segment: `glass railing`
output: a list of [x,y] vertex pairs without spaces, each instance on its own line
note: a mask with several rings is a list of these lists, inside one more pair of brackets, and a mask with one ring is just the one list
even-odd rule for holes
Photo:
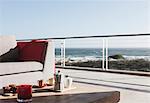
[[113,35],[93,36],[72,37],[60,38],[56,38],[54,39],[56,46],[55,52],[56,56],[56,65],[59,65],[63,67],[68,66],[84,67],[97,68],[101,70],[105,70],[112,69],[118,70],[139,71],[150,72],[150,34],[128,34],[126,35]]

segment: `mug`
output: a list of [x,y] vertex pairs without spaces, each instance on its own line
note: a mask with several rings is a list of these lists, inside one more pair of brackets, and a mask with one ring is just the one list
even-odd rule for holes
[[39,88],[44,87],[44,81],[42,80],[38,80],[38,86],[41,87]]
[[72,84],[72,80],[73,82],[72,78],[68,77],[66,79],[66,86],[64,87],[69,88],[71,88]]

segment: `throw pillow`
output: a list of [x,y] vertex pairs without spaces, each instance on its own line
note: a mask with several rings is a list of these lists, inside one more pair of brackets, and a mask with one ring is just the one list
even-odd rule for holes
[[19,59],[21,61],[37,61],[43,63],[45,58],[45,55],[47,44],[46,42],[31,42],[27,44],[21,49]]

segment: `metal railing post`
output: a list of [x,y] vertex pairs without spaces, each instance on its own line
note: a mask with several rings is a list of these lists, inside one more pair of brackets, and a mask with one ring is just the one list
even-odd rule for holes
[[108,39],[106,39],[105,42],[105,53],[106,65],[105,70],[108,70]]
[[65,41],[64,39],[61,43],[61,66],[65,67]]
[[65,68],[65,39],[63,42],[63,65]]
[[63,66],[63,42],[61,42],[61,66]]
[[103,43],[102,54],[102,70],[105,70],[105,40],[103,38],[103,42],[102,45]]

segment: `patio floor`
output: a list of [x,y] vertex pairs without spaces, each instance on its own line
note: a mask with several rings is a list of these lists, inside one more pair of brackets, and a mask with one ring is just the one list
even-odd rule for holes
[[63,73],[68,75],[72,77],[75,83],[81,83],[91,85],[96,87],[97,88],[105,90],[120,91],[120,102],[118,103],[150,103],[150,77],[139,76],[123,74],[118,74],[110,73],[98,72],[86,71],[78,70],[60,69]]
[[[96,93],[96,95],[100,95],[97,93],[103,92],[120,91],[120,102],[118,103],[150,103],[150,77],[140,76],[131,75],[123,74],[108,73],[100,72],[89,71],[77,70],[63,69],[59,69],[66,75],[68,75],[73,78],[74,82],[74,86],[78,87],[77,88],[77,91],[76,89],[69,91],[64,92],[68,94],[72,93],[70,94],[79,94],[84,93],[84,95],[87,94]],[[39,96],[44,96],[55,95],[52,93],[47,92],[47,93],[40,94]],[[41,98],[38,99],[34,101],[37,101],[42,100]],[[0,100],[0,103],[2,102],[7,103],[7,101],[5,102]],[[45,99],[42,101],[45,101],[45,103],[48,103],[45,100]],[[17,99],[13,100],[16,101],[16,100]],[[67,98],[66,96],[65,98]],[[43,103],[44,102],[40,102]]]

